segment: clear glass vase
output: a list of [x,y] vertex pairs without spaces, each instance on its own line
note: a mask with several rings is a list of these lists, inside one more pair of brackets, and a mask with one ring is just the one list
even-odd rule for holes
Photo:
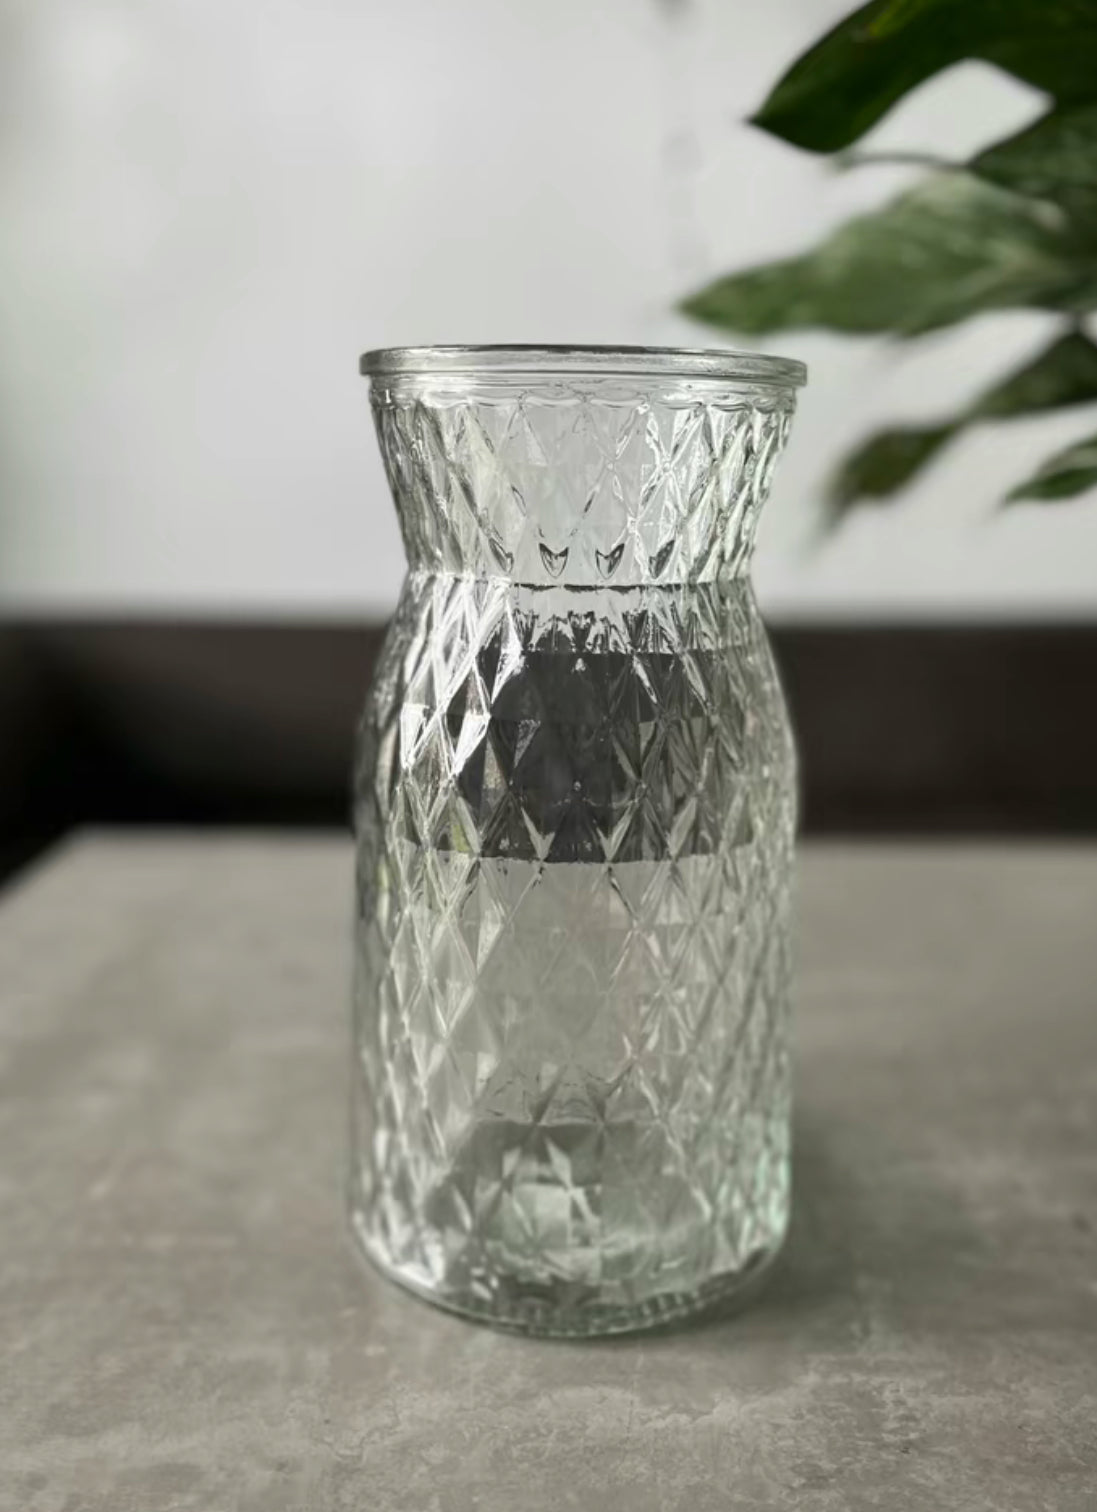
[[795,816],[794,752],[786,710],[748,577],[754,530],[805,374],[800,363],[755,355],[640,349],[454,348],[372,352],[362,361],[410,568],[363,716],[356,766],[357,891],[351,1218],[365,1254],[397,1282],[449,1309],[536,1333],[580,1334],[628,1330],[690,1312],[743,1286],[780,1247],[789,1204],[789,900]]

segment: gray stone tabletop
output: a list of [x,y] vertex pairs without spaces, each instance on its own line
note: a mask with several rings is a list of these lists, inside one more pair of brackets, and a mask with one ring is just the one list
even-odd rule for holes
[[602,1343],[546,1343],[505,1336],[430,1310],[360,1268],[343,1236],[341,1210],[351,856],[337,839],[88,835],[57,851],[0,898],[0,1509],[4,1512],[298,1512],[626,1512],[803,1509],[807,1512],[1092,1512],[1097,1500],[1097,848],[807,847],[802,861],[795,1222],[783,1260],[750,1310],[679,1331]]

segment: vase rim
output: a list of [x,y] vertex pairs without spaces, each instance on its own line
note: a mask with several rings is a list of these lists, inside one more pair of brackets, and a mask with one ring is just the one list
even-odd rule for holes
[[807,366],[799,360],[767,354],[724,349],[699,349],[643,346],[510,344],[502,345],[413,346],[370,350],[360,358],[360,373],[373,379],[403,375],[444,376],[538,375],[643,376],[714,379],[735,384],[801,387],[807,382]]

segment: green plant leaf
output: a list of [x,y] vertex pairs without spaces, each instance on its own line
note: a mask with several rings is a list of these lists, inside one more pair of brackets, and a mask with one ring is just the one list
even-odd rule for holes
[[1097,434],[1089,439],[1068,448],[1048,459],[1033,476],[1010,493],[1009,501],[1033,500],[1050,501],[1073,497],[1097,487]]
[[1089,0],[872,0],[844,20],[797,61],[775,87],[754,118],[755,125],[808,150],[832,153],[857,140],[910,90],[950,65],[973,58],[989,62],[1046,92],[1061,104],[1097,101],[1097,7]]
[[985,393],[971,408],[967,420],[1012,418],[1089,402],[1097,402],[1097,346],[1082,332],[1071,332],[1057,340],[1041,354]]
[[962,172],[934,174],[880,210],[850,221],[809,254],[725,277],[688,299],[681,308],[701,321],[745,334],[818,326],[856,333],[890,332],[908,336],[956,323],[983,311],[1017,306],[1081,312],[1097,304],[1097,243],[1086,241],[1057,207],[1028,200]]
[[835,475],[829,495],[830,512],[837,517],[865,499],[887,499],[902,489],[950,440],[972,424],[988,420],[1001,420],[1097,401],[1097,346],[1080,332],[1071,332],[1052,343],[1045,351],[986,392],[954,420],[934,426],[891,428],[875,434],[848,456]]
[[877,433],[848,456],[832,480],[828,502],[831,513],[837,516],[846,513],[851,506],[866,499],[884,499],[899,491],[955,434],[960,425],[944,425],[935,427],[913,427],[889,429]]
[[1075,221],[1086,221],[1097,227],[1097,104],[1076,109],[1053,111],[1026,130],[984,151],[971,162],[971,172],[1022,195],[1053,201],[1063,207]]

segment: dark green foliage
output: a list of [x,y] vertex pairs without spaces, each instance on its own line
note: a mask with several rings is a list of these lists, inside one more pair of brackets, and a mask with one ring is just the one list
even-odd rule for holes
[[[723,330],[749,335],[818,326],[858,335],[890,334],[904,340],[996,309],[1027,308],[1061,313],[1071,329],[1039,356],[960,413],[929,426],[890,428],[872,437],[845,461],[832,485],[831,500],[835,514],[862,499],[883,499],[897,492],[959,432],[975,424],[1097,401],[1097,349],[1078,324],[1097,304],[1097,0],[873,0],[852,13],[791,67],[756,114],[754,123],[799,147],[832,154],[853,144],[905,94],[936,73],[964,60],[984,60],[1045,91],[1052,107],[1033,126],[979,153],[965,169],[939,169],[882,208],[852,220],[806,254],[721,278],[685,301],[684,311]],[[1054,458],[1012,497],[1061,499],[1097,484],[1096,442],[1087,442]]]
[[856,141],[901,98],[926,79],[959,62],[975,59],[986,61],[1043,90],[1060,104],[1097,101],[1097,7],[1089,0],[873,0],[850,15],[791,67],[754,117],[754,123],[796,145],[818,152],[834,152]]

